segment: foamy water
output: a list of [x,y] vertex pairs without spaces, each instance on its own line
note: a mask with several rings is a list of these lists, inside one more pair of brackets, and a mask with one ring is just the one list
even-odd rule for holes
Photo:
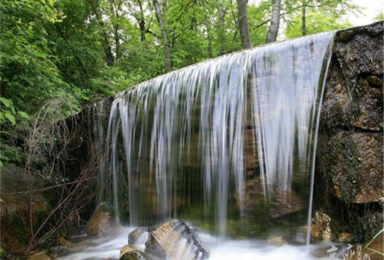
[[[253,240],[248,240],[238,241],[232,240],[224,241],[212,235],[202,233],[197,236],[206,249],[210,252],[210,256],[209,260],[292,260],[304,259],[305,260],[324,259],[328,258],[320,258],[312,256],[310,252],[319,251],[326,253],[326,249],[321,250],[319,245],[315,246],[295,246],[287,245],[278,247],[276,246],[265,246],[261,241]],[[57,260],[93,260],[118,259],[120,251],[123,246],[128,244],[128,234],[135,228],[131,227],[122,227],[117,234],[111,237],[98,239],[89,239],[73,246],[68,250],[73,252],[61,257]],[[140,245],[141,248],[144,249],[144,245]]]

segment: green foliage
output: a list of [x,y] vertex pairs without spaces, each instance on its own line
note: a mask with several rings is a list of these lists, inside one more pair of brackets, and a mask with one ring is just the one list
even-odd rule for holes
[[4,248],[2,243],[0,243],[0,259],[6,259],[8,254],[7,253],[7,252]]
[[[309,12],[306,17],[306,29],[307,35],[314,34],[322,32],[338,30],[347,28],[353,26],[349,22],[345,22],[341,21],[338,17],[334,16],[330,16],[322,13],[316,12]],[[293,38],[302,36],[301,27],[301,22],[302,18],[301,14],[293,18],[287,27],[285,31],[285,35],[289,38]]]
[[374,19],[375,21],[379,21],[384,20],[384,12],[380,12]]

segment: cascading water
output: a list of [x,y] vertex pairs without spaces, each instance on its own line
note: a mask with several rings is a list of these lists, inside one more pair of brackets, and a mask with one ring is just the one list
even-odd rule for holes
[[281,235],[293,242],[305,242],[311,191],[317,130],[325,73],[330,55],[333,33],[325,33],[265,46],[228,55],[179,70],[151,80],[117,95],[111,106],[108,127],[100,129],[100,118],[93,122],[93,133],[96,149],[101,149],[103,142],[109,153],[105,166],[100,168],[99,184],[100,188],[111,175],[112,179],[109,196],[98,198],[108,200],[118,216],[129,217],[129,224],[134,226],[157,224],[173,218],[188,220],[221,236],[252,237],[267,237],[273,234]]

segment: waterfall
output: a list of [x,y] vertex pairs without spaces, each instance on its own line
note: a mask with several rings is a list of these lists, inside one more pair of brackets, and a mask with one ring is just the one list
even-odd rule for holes
[[[116,95],[111,107],[107,127],[93,127],[92,137],[98,150],[104,141],[108,156],[98,178],[100,188],[109,177],[111,186],[107,195],[99,198],[109,201],[117,216],[127,216],[130,225],[151,225],[175,218],[187,220],[222,236],[268,236],[272,234],[283,234],[293,241],[306,242],[305,227],[310,217],[317,130],[323,90],[334,33],[323,33],[290,41],[272,44],[235,53],[210,60],[158,77]],[[99,126],[102,119],[93,117],[93,125]]]

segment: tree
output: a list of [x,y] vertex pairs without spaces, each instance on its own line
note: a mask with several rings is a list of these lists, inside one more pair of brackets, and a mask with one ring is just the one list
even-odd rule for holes
[[[324,14],[316,12],[309,12],[307,15],[307,21],[306,32],[308,35],[322,32],[329,31],[344,29],[353,26],[348,22],[344,22],[339,20],[339,18],[332,16],[328,16]],[[285,31],[285,35],[289,38],[293,38],[301,36],[300,28],[302,28],[301,20],[302,21],[301,15],[297,15],[288,25]]]
[[165,61],[166,71],[169,72],[170,72],[172,68],[172,64],[170,47],[168,38],[167,33],[163,19],[163,17],[160,6],[158,0],[153,0],[153,4],[154,6],[157,19],[158,23],[160,27],[161,33],[163,40],[164,47],[165,51]]
[[277,39],[279,29],[280,21],[280,14],[281,0],[273,0],[272,10],[272,14],[271,23],[268,32],[266,40],[266,43],[275,42]]
[[247,0],[237,0],[238,18],[238,24],[240,32],[241,41],[242,45],[242,49],[247,49],[252,47],[251,43],[250,32],[248,22],[247,4]]

